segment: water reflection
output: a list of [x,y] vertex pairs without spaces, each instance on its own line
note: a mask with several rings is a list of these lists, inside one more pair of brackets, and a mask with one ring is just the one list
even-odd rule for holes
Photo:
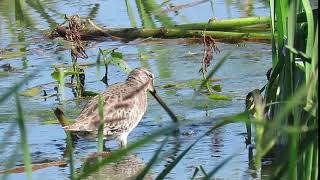
[[[115,163],[111,163],[102,167],[96,172],[92,174],[87,178],[85,179],[92,180],[100,179],[111,180],[119,180],[132,179],[142,171],[145,167],[144,161],[139,157],[138,156],[133,154],[129,154],[120,160]],[[82,164],[81,169],[85,170],[86,169],[90,169],[91,165],[98,162],[98,158],[96,157],[90,157],[85,160],[86,161]],[[153,179],[151,175],[152,174],[148,174],[143,178],[146,179]]]
[[210,134],[212,145],[212,155],[215,157],[219,157],[217,158],[221,157],[221,155],[222,149],[221,149],[223,146],[223,138],[221,134],[221,129],[216,129],[218,130],[213,131],[211,135]]
[[253,0],[245,0],[243,1],[237,1],[238,6],[242,13],[241,17],[249,17],[255,15],[253,14],[254,6],[255,1]]

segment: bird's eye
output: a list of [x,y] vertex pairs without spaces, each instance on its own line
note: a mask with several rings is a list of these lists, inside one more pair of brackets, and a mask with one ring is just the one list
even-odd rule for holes
[[154,78],[153,74],[148,74],[149,77],[153,79]]

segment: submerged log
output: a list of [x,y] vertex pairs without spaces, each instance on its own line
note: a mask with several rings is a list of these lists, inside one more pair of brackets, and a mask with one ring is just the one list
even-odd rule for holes
[[[267,42],[271,41],[271,33],[262,33],[240,32],[235,32],[213,31],[189,30],[170,28],[171,29],[163,28],[154,29],[148,28],[115,28],[109,29],[99,28],[88,28],[88,29],[80,32],[82,40],[102,40],[106,38],[110,38],[120,40],[118,39],[126,40],[130,40],[138,38],[147,38],[151,37],[156,38],[169,38],[167,39],[176,38],[202,38],[204,33],[206,36],[210,36],[219,41],[260,41]],[[63,37],[65,36],[66,28],[62,26],[60,26],[55,29],[55,33],[51,33],[50,38]]]

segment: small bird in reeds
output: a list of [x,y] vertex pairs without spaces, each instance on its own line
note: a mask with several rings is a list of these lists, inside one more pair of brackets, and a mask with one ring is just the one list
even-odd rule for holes
[[[139,123],[147,109],[147,92],[149,91],[159,103],[176,123],[177,119],[175,115],[161,99],[157,94],[154,85],[154,76],[151,72],[144,68],[140,67],[131,71],[125,83],[117,83],[109,86],[106,91],[101,94],[103,105],[103,134],[105,139],[116,138],[119,140],[121,148],[127,146],[127,138],[130,133]],[[66,131],[71,131],[72,133],[83,132],[94,134],[96,134],[100,122],[100,118],[98,110],[99,96],[97,95],[88,102],[76,120],[74,124],[68,125],[65,123],[61,123]],[[56,114],[59,120],[60,120],[57,114]]]

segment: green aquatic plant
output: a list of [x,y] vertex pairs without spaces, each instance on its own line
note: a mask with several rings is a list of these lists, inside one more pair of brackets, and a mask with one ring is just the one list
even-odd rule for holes
[[99,49],[99,55],[98,53],[97,63],[98,65],[101,64],[101,58],[102,58],[105,68],[105,75],[102,80],[104,83],[108,84],[108,67],[109,65],[113,65],[119,68],[123,71],[128,74],[131,70],[131,69],[127,63],[123,58],[123,54],[120,52],[116,51],[117,48],[109,50],[105,49]]
[[262,91],[258,92],[254,100],[256,116],[253,120],[264,124],[255,125],[255,138],[256,152],[255,164],[257,169],[261,168],[261,159],[272,149],[280,148],[282,150],[287,152],[285,156],[275,155],[280,163],[273,175],[274,180],[284,177],[291,179],[318,179],[318,118],[318,22],[317,16],[314,14],[309,1],[305,0],[280,1],[270,0],[270,9],[272,29],[272,70],[268,82],[265,87],[265,93],[262,98]]

